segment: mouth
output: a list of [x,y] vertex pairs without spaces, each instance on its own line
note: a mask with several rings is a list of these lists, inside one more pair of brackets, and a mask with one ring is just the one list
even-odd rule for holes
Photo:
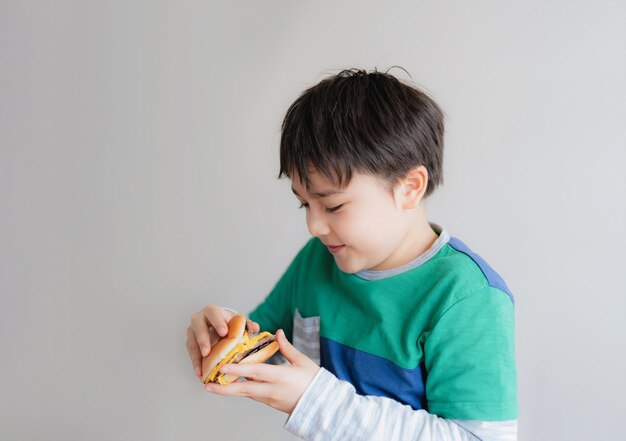
[[344,248],[344,245],[340,245],[336,246],[327,245],[327,247],[331,253],[335,254],[336,253],[340,251]]

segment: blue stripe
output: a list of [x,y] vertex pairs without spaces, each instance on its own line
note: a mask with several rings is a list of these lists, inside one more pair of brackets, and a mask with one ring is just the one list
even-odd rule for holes
[[425,385],[426,371],[423,362],[414,369],[404,369],[384,358],[357,350],[324,337],[320,337],[320,360],[321,366],[333,373],[337,378],[350,382],[355,388],[357,393],[364,396],[368,395],[388,397],[409,405],[415,410],[423,409],[427,411],[427,405],[425,393]]
[[475,253],[470,250],[462,241],[457,238],[453,237],[449,240],[448,244],[456,250],[465,254],[471,258],[479,267],[487,279],[489,286],[499,289],[507,294],[514,305],[515,302],[512,293],[500,275],[493,270],[485,260]]

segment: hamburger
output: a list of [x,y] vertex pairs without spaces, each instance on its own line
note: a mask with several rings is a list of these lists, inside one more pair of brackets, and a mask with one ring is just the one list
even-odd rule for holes
[[234,315],[228,323],[228,334],[211,347],[210,353],[202,359],[203,384],[218,383],[222,385],[228,384],[238,380],[241,376],[220,373],[220,368],[226,364],[260,363],[265,361],[278,351],[279,347],[274,335],[269,332],[261,332],[256,335],[249,335],[246,329],[246,318],[242,315]]

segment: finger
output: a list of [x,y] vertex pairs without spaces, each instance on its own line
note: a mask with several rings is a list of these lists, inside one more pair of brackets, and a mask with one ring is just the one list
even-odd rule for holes
[[213,307],[208,307],[203,310],[205,316],[209,324],[214,327],[219,335],[223,338],[228,332],[228,322],[232,317],[233,314],[227,311],[222,308],[211,306]]
[[280,352],[291,364],[296,365],[301,365],[305,364],[308,358],[294,347],[287,339],[282,329],[279,329],[275,335],[276,340],[278,343]]
[[225,385],[220,385],[216,383],[211,383],[205,386],[205,390],[218,395],[229,396],[235,396],[248,397],[257,400],[262,400],[272,396],[272,391],[276,386],[269,383],[264,383],[252,381],[240,381]]
[[200,349],[198,345],[196,337],[191,327],[187,327],[187,348],[196,376],[201,377],[202,373],[201,364],[201,359],[202,357]]
[[198,345],[201,351],[202,356],[206,357],[209,354],[211,346],[211,341],[209,331],[209,325],[205,316],[201,313],[193,313],[191,320],[191,324],[190,326],[192,330]]
[[211,348],[222,338],[217,334],[216,329],[211,326],[210,328],[209,326],[210,344]]
[[247,319],[247,328],[252,334],[256,334],[260,332],[260,325],[256,322],[253,321],[249,319]]
[[261,363],[252,363],[248,364],[226,364],[219,370],[224,373],[231,374],[262,382],[275,382],[283,378],[284,374],[283,370],[285,366],[278,366]]

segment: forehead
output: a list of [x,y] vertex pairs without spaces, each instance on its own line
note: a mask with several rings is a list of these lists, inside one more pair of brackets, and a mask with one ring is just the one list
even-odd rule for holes
[[324,198],[339,193],[345,193],[346,188],[341,189],[328,178],[322,174],[313,169],[309,169],[308,171],[311,187],[310,193],[308,192],[297,171],[294,171],[291,183],[292,192],[297,195],[302,197],[306,195],[316,198]]
[[299,176],[296,171],[292,177],[291,186],[292,192],[298,196],[302,197],[307,196],[318,199],[322,199],[337,194],[355,194],[364,191],[374,191],[383,189],[384,186],[381,178],[371,175],[357,172],[353,173],[352,178],[349,184],[342,188],[335,184],[328,178],[315,170],[309,170],[309,178],[311,182],[311,189],[308,193],[305,186],[300,180]]

